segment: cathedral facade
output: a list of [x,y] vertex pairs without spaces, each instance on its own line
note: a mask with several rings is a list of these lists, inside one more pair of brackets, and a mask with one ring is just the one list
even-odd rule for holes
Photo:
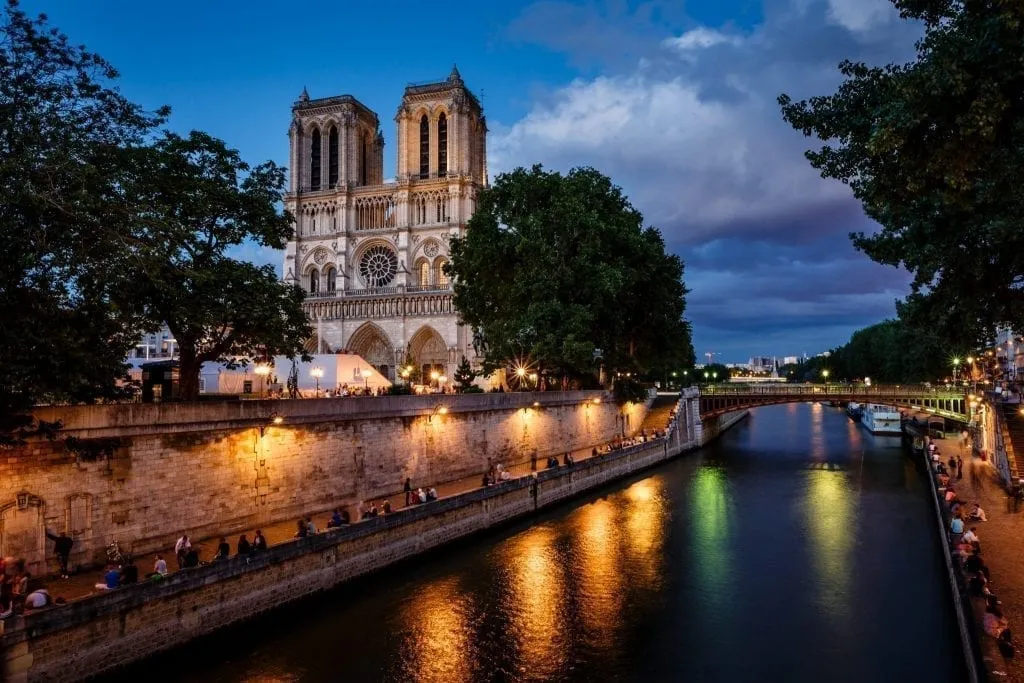
[[486,150],[486,121],[479,101],[466,87],[455,68],[444,81],[406,86],[396,117],[398,150],[395,182],[383,182],[384,143],[377,114],[348,94],[312,100],[305,90],[293,106],[290,130],[290,186],[284,202],[296,219],[295,235],[285,248],[284,279],[300,285],[308,294],[304,306],[315,332],[306,349],[313,353],[356,352],[391,380],[396,380],[407,357],[427,376],[433,371],[451,376],[462,357],[474,358],[471,334],[458,323],[449,280],[442,267],[448,262],[450,237],[462,234],[475,208],[477,192],[487,185]]

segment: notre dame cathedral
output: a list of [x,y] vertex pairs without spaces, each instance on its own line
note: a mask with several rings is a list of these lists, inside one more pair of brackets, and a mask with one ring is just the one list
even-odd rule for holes
[[471,333],[458,323],[450,285],[443,268],[448,258],[450,237],[461,234],[474,210],[478,190],[487,185],[486,122],[479,100],[467,89],[456,67],[446,80],[406,86],[397,114],[397,161],[395,182],[383,182],[384,143],[378,115],[349,94],[313,99],[304,91],[293,105],[290,130],[290,187],[284,203],[296,219],[295,238],[287,244],[284,265],[285,280],[300,283],[308,294],[304,307],[316,332],[306,348],[312,353],[355,352],[393,381],[407,356],[428,376],[432,370],[451,377],[461,357],[474,358]]

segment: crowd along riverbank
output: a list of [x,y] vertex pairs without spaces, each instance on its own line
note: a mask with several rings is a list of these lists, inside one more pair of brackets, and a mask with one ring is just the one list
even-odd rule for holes
[[72,681],[127,664],[320,591],[328,589],[445,544],[530,515],[542,509],[704,445],[747,415],[745,411],[721,416],[695,430],[677,419],[688,412],[681,409],[664,437],[588,459],[573,465],[547,470],[330,531],[274,546],[265,552],[176,573],[160,582],[145,582],[74,602],[69,605],[7,620],[1,637],[4,680],[19,683],[38,680]]

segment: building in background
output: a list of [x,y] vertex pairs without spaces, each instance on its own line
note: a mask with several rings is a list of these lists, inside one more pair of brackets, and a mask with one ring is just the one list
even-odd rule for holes
[[308,295],[304,307],[316,332],[306,347],[312,353],[352,352],[367,360],[382,376],[394,381],[407,356],[426,375],[433,371],[451,376],[463,355],[473,360],[472,333],[459,324],[448,277],[442,269],[448,260],[451,236],[461,235],[474,210],[478,190],[487,185],[486,122],[480,102],[465,85],[455,67],[445,81],[406,86],[396,117],[398,150],[395,182],[383,182],[383,142],[378,115],[349,94],[312,100],[305,91],[293,105],[290,131],[290,187],[285,199],[286,208],[296,217],[296,233],[285,249],[284,280],[300,284]]

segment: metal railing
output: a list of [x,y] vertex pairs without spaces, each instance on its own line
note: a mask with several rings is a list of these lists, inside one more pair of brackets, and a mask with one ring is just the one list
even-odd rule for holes
[[943,388],[931,387],[924,385],[861,385],[839,384],[808,385],[804,384],[796,385],[789,384],[759,385],[713,385],[700,386],[700,395],[705,396],[807,396],[813,398],[823,398],[832,396],[891,397],[921,398],[936,399],[962,399],[968,393]]
[[418,294],[443,293],[451,290],[450,282],[445,284],[411,285],[397,285],[381,287],[345,290],[324,291],[306,294],[306,300],[327,300],[339,298],[382,296],[390,296],[408,294]]

